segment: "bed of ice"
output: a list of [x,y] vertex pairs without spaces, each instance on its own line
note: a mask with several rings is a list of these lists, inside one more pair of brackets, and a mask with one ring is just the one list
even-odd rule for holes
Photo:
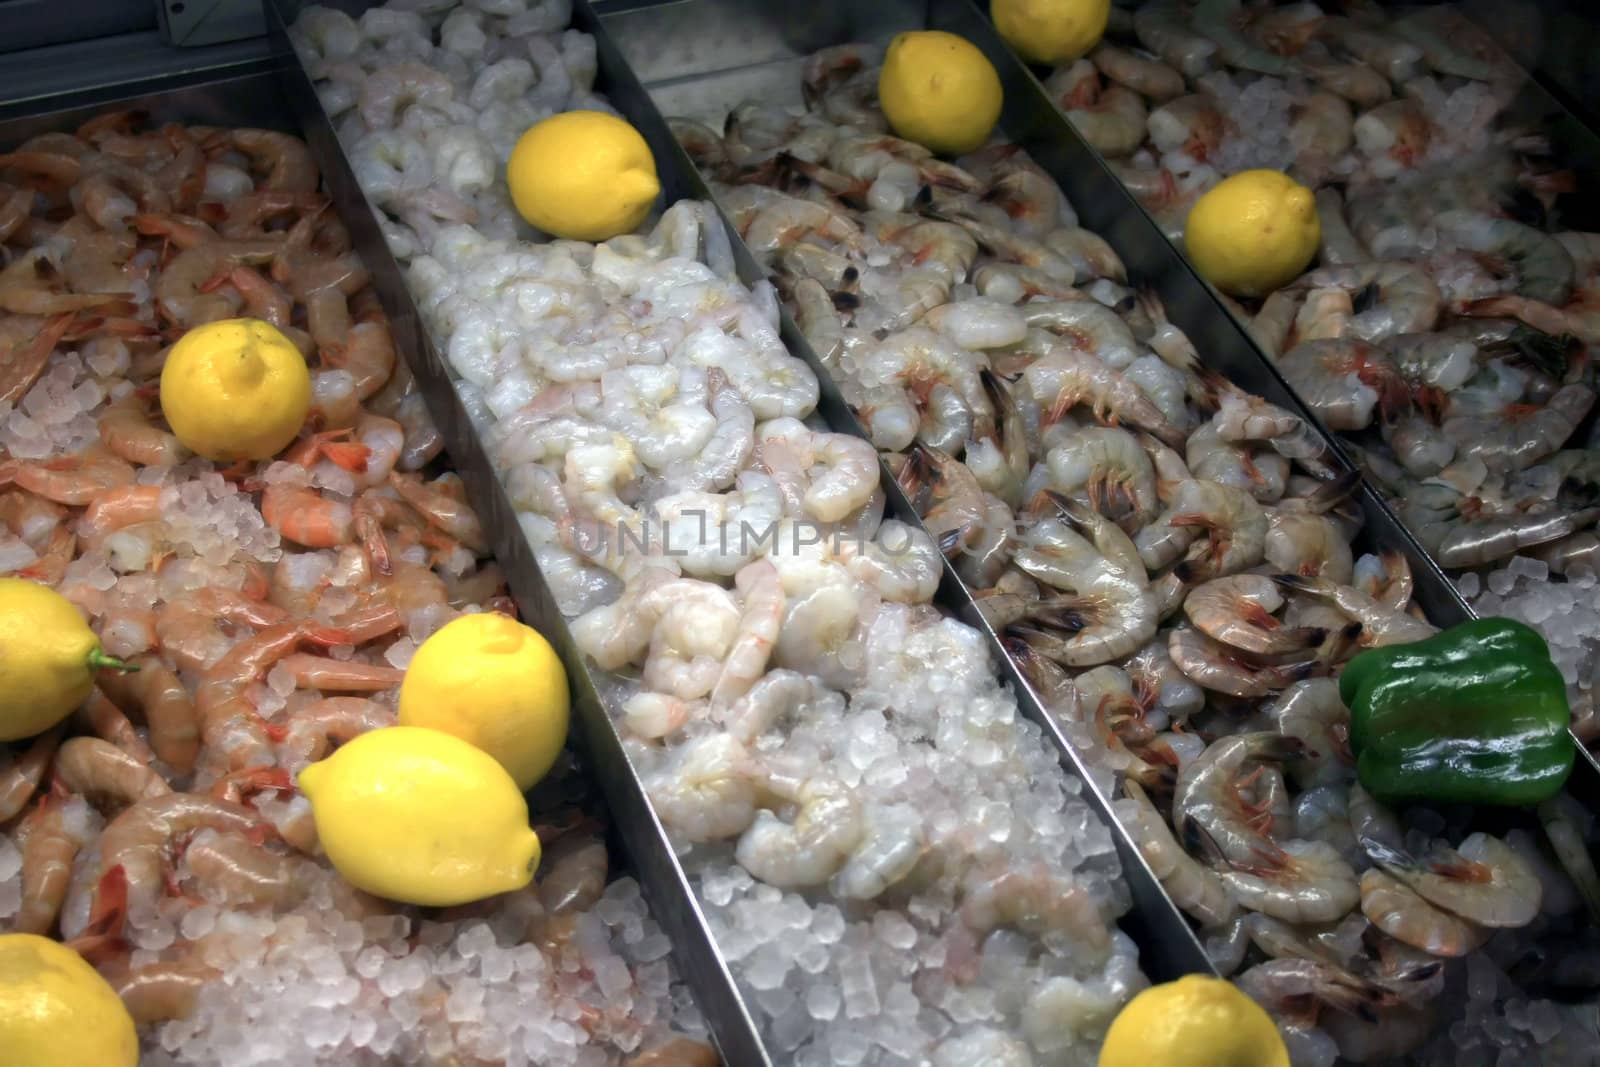
[[465,1057],[509,1066],[600,1067],[665,1037],[668,1032],[704,1033],[698,1012],[668,963],[669,941],[651,918],[632,878],[616,879],[591,911],[575,917],[568,935],[556,946],[522,942],[523,928],[538,905],[530,891],[483,918],[429,920],[410,912],[361,916],[340,911],[331,872],[323,874],[305,903],[286,913],[263,915],[191,905],[180,917],[155,917],[133,932],[135,967],[186,941],[202,961],[223,971],[221,979],[204,987],[191,1017],[162,1024],[141,1062],[150,1067],[207,1064],[238,1066],[337,1062],[364,1065],[456,1062]]
[[1569,698],[1575,710],[1591,709],[1596,671],[1600,664],[1600,596],[1595,575],[1585,572],[1571,573],[1565,581],[1552,579],[1547,565],[1541,561],[1518,556],[1483,576],[1471,571],[1456,578],[1457,588],[1480,616],[1504,616],[1519,620],[1539,630],[1548,642],[1553,660],[1567,682]]

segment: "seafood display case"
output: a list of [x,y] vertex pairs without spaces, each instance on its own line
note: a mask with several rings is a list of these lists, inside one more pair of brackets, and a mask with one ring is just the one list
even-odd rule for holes
[[[141,919],[119,973],[182,961],[277,915],[261,945],[300,936],[304,1050],[238,1002],[238,961],[128,985],[130,1004],[206,995],[203,1026],[169,1005],[139,1018],[152,1063],[230,1052],[368,1061],[799,1064],[1092,1062],[1111,1015],[1144,984],[1190,974],[1231,975],[1278,1018],[1298,1067],[1396,1057],[1431,1063],[1533,1048],[1549,1063],[1571,1054],[1594,929],[1582,920],[1600,765],[1581,759],[1564,794],[1533,818],[1515,811],[1381,807],[1354,786],[1332,671],[1367,631],[1417,637],[1474,614],[1358,441],[1337,432],[1233,301],[1204,284],[1116,160],[1107,162],[968,0],[781,8],[739,0],[431,4],[268,1],[268,39],[0,103],[0,151],[96,126],[114,134],[200,127],[200,154],[273,189],[270,175],[213,131],[245,126],[303,137],[327,202],[264,207],[259,238],[287,240],[283,222],[335,217],[370,284],[350,314],[386,326],[439,455],[393,477],[475,512],[483,537],[470,573],[497,568],[520,616],[553,644],[572,686],[575,755],[529,803],[570,886],[475,911],[379,910],[318,942],[298,913],[216,898],[200,923],[168,905]],[[541,117],[578,108],[620,113],[650,146],[662,194],[641,230],[602,244],[548,240],[513,215],[504,168],[515,135]],[[875,100],[876,57],[895,34],[915,28],[963,35],[996,67],[1005,96],[994,147],[950,163],[890,142]],[[194,192],[195,218],[120,215],[153,275],[228,210]],[[376,680],[449,613],[426,614],[352,653]],[[13,811],[0,820],[0,904],[38,872]],[[257,775],[241,787],[274,822],[305,818],[288,780]],[[204,897],[204,859],[230,855],[219,833],[155,871]],[[123,320],[136,351],[182,326],[144,307]],[[274,845],[271,862],[335,894],[326,863]],[[196,294],[252,307],[251,276],[217,272]],[[1544,97],[1528,121],[1583,155],[1588,131],[1552,119]],[[627,538],[656,524],[690,546],[629,555]],[[1283,542],[1301,517],[1337,542],[1324,557]],[[1083,478],[1049,457],[1081,440],[1103,450]],[[359,497],[329,448],[312,488]],[[67,322],[45,374],[103,326]],[[771,539],[730,553],[724,531],[754,523]],[[80,207],[57,188],[38,240]],[[275,673],[256,686],[290,729]],[[335,385],[339,347],[322,346],[321,371]],[[626,862],[607,869],[597,820]],[[1540,582],[1526,565],[1488,587]],[[868,356],[915,335],[915,355]],[[33,758],[0,745],[0,771]],[[289,478],[272,464],[247,492]],[[301,306],[294,280],[260,267]],[[100,908],[70,921],[92,934]]]

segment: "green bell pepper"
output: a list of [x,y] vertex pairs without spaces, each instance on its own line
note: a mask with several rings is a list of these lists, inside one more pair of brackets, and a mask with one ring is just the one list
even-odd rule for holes
[[1350,741],[1362,786],[1383,801],[1415,800],[1500,805],[1532,805],[1557,794],[1569,774],[1575,756],[1565,684],[1541,635],[1523,624],[1501,617],[1463,623],[1422,641],[1369,649],[1352,658],[1339,679],[1341,698],[1351,712]]

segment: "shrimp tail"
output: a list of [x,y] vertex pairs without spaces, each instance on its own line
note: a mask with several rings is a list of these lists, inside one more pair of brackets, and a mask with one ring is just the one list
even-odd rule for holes
[[128,908],[128,880],[125,867],[121,864],[117,864],[104,872],[96,886],[87,927],[85,931],[89,936],[120,937],[126,923]]
[[1009,391],[996,373],[988,367],[980,367],[979,372],[980,382],[992,406],[997,414],[1010,411],[1013,403]]
[[1324,513],[1351,497],[1361,483],[1362,473],[1358,470],[1349,470],[1325,482],[1305,497],[1312,510],[1319,514]]
[[1363,835],[1358,838],[1358,843],[1366,854],[1374,863],[1398,877],[1403,878],[1416,872],[1418,868],[1416,860],[1405,852],[1370,835]]
[[1319,577],[1285,573],[1271,575],[1272,580],[1286,591],[1324,598],[1334,595],[1335,585],[1331,581]]

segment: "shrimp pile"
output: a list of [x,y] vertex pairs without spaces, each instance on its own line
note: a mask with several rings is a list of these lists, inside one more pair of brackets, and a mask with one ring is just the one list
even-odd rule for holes
[[[1581,923],[1573,887],[1529,837],[1510,842],[1419,808],[1404,813],[1413,832],[1359,789],[1347,741],[1349,717],[1333,676],[1358,648],[1420,639],[1436,632],[1413,608],[1411,574],[1398,554],[1354,555],[1362,515],[1349,500],[1356,476],[1341,475],[1309,426],[1204,368],[1191,343],[1151,296],[1132,291],[1113,249],[1079,227],[1061,191],[1013,145],[996,142],[950,164],[889,135],[873,100],[878,50],[845,44],[804,61],[804,112],[752,101],[732,109],[722,126],[678,118],[672,125],[752,248],[770,264],[796,320],[862,420],[1025,678],[1113,791],[1118,814],[1171,896],[1202,928],[1222,968],[1273,1011],[1302,1066],[1404,1054],[1445,1033],[1462,1000],[1460,963],[1501,929],[1509,949],[1530,934],[1564,937]],[[1580,1021],[1570,1017],[1564,1041],[1581,1042]],[[1545,880],[1562,887],[1540,909]],[[1483,1015],[1511,1010],[1490,998]]]
[[[398,685],[417,643],[463,611],[514,611],[458,479],[431,462],[441,446],[344,229],[318,191],[319,173],[302,141],[276,131],[149,124],[137,113],[108,113],[69,133],[44,133],[0,157],[0,176],[21,206],[4,228],[3,331],[22,340],[5,361],[0,493],[5,573],[51,585],[82,609],[105,647],[138,671],[99,673],[93,693],[62,727],[0,749],[0,930],[60,936],[107,976],[139,1025],[144,1064],[397,1063],[716,1063],[635,881],[610,872],[599,808],[568,759],[533,800],[548,849],[535,885],[452,911],[399,907],[352,889],[322,857],[308,803],[292,785],[299,770],[357,735],[395,722]],[[163,422],[156,398],[165,353],[185,329],[245,313],[274,322],[313,363],[314,406],[300,437],[275,460],[224,467],[189,455]]]
[[[426,251],[396,249],[552,591],[594,669],[629,756],[693,883],[717,941],[775,1057],[802,1064],[1091,1062],[1115,1011],[1144,984],[1133,944],[1113,923],[1130,906],[1108,827],[1097,821],[1050,745],[1001,686],[981,635],[932,605],[944,562],[928,534],[885,517],[877,453],[869,442],[818,428],[816,377],[778,338],[778,299],[769,284],[748,291],[735,278],[729,237],[710,204],[675,202],[641,232],[597,244],[506,239],[467,224],[414,229]],[[407,44],[407,55],[432,64],[466,8],[431,15],[434,34]],[[491,34],[515,35],[509,23],[479,19]]]
[[[1254,9],[1209,0],[1189,10],[1177,3],[1148,3],[1114,27],[1111,42],[1049,80],[1056,102],[1175,239],[1193,200],[1223,176],[1252,166],[1283,168],[1314,189],[1323,226],[1319,266],[1254,307],[1233,309],[1328,428],[1347,435],[1368,478],[1392,500],[1400,518],[1442,566],[1453,571],[1504,565],[1519,553],[1555,575],[1600,569],[1600,485],[1590,418],[1598,386],[1587,348],[1600,339],[1600,235],[1559,230],[1559,196],[1575,191],[1572,173],[1550,168],[1546,140],[1504,113],[1522,81],[1514,65],[1477,27],[1444,4],[1395,17],[1360,7],[1333,18],[1309,2]],[[1576,617],[1534,592],[1529,610],[1559,653],[1575,704],[1591,699],[1578,667],[1587,643],[1600,633],[1600,617]],[[1463,587],[1475,596],[1482,579],[1471,576]]]
[[1355,191],[1489,157],[1510,159],[1511,139],[1491,127],[1515,95],[1521,75],[1493,42],[1447,5],[1422,6],[1396,18],[1370,3],[1341,4],[1337,16],[1310,2],[1246,5],[1239,0],[1153,0],[1131,13],[1115,11],[1105,40],[1088,55],[1051,74],[1046,91],[1090,144],[1100,152],[1168,234],[1177,240],[1193,200],[1225,176],[1253,168],[1283,169],[1311,188],[1335,182]]

